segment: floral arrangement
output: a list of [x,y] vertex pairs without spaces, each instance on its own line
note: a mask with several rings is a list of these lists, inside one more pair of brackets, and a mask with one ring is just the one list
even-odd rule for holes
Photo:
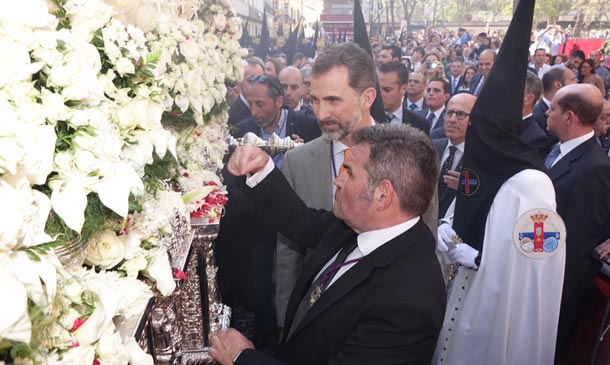
[[[119,318],[128,319],[141,314],[152,295],[170,295],[176,286],[167,251],[176,214],[217,223],[227,196],[218,174],[226,148],[227,126],[226,84],[243,76],[243,50],[239,47],[240,23],[225,0],[201,1],[113,0],[22,0],[3,4],[0,19],[0,196],[3,204],[0,214],[0,286],[11,299],[0,304],[0,360],[21,364],[152,364],[152,358],[141,350],[133,338],[121,336],[114,323]],[[84,264],[61,261],[55,250],[74,242],[85,243]]]

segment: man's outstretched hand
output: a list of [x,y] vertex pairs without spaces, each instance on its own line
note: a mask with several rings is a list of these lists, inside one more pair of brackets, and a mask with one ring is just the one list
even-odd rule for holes
[[257,147],[249,145],[244,145],[236,148],[231,156],[227,166],[228,171],[235,176],[243,176],[249,174],[253,174],[264,168],[269,160],[269,156],[264,151]]

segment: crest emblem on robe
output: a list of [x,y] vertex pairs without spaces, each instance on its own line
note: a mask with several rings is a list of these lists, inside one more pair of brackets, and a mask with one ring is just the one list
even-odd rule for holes
[[532,258],[545,258],[550,256],[559,251],[565,244],[566,232],[565,225],[561,217],[552,210],[540,208],[527,211],[519,217],[515,225],[514,232],[514,244],[521,253]]

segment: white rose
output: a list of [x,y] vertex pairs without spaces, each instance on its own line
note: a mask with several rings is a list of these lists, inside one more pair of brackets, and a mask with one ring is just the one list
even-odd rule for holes
[[192,38],[180,44],[180,53],[185,57],[188,62],[195,63],[200,56],[201,55],[201,51],[198,45],[195,40]]
[[134,74],[135,72],[135,67],[133,63],[130,59],[122,57],[118,59],[115,65],[117,71],[119,75],[124,76],[127,74]]
[[120,268],[126,272],[128,278],[137,278],[139,272],[145,270],[148,264],[146,258],[141,254],[140,254],[128,260],[127,260],[122,264]]
[[96,171],[99,164],[98,160],[94,154],[89,151],[79,149],[74,152],[74,159],[75,167],[80,171],[87,174]]
[[145,310],[149,300],[154,295],[147,284],[136,278],[127,277],[120,280],[118,288],[119,294],[118,296],[120,299],[116,314],[124,316],[127,319],[141,315]]
[[121,239],[112,231],[105,231],[100,234],[91,237],[90,239],[85,261],[87,264],[104,269],[111,269],[121,262],[125,256],[125,247]]
[[179,94],[175,96],[174,101],[176,105],[182,112],[186,112],[189,106],[189,102],[188,98],[182,95]]
[[136,20],[135,24],[145,33],[151,32],[156,27],[157,23],[159,17],[156,10],[152,4],[146,4],[139,7],[136,12]]
[[101,363],[111,365],[123,365],[129,363],[129,354],[122,344],[120,333],[107,330],[101,336],[97,345],[97,354]]

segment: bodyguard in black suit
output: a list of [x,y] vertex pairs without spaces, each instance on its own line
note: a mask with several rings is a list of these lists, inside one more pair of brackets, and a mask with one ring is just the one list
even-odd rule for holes
[[[321,135],[321,131],[314,116],[306,110],[294,111],[289,109],[283,108],[283,112],[287,113],[285,136],[298,136],[305,142],[315,139]],[[239,138],[249,132],[255,133],[257,136],[262,137],[263,131],[256,122],[255,117],[249,117],[236,125],[237,131],[233,133],[234,138]]]
[[547,128],[547,119],[546,112],[548,111],[550,102],[557,91],[566,85],[576,84],[577,80],[573,72],[567,68],[552,68],[543,75],[542,80],[543,92],[542,96],[536,105],[533,110],[533,119],[547,135],[551,146],[555,144],[559,141],[556,136],[550,133]]
[[391,62],[380,65],[377,73],[379,85],[386,115],[385,122],[396,124],[406,124],[416,128],[428,134],[429,132],[429,122],[424,118],[410,110],[403,102],[408,85],[409,73],[406,67],[398,62]]
[[549,130],[557,136],[561,142],[552,149],[545,162],[556,191],[557,211],[565,221],[567,232],[567,245],[564,281],[557,344],[558,355],[564,346],[578,317],[587,289],[593,284],[594,276],[599,268],[599,262],[592,257],[593,250],[601,240],[601,229],[610,216],[610,160],[593,137],[593,125],[602,109],[602,99],[597,89],[589,84],[566,85],[553,96],[548,118]]
[[286,331],[275,358],[254,350],[252,344],[234,329],[212,336],[210,355],[223,364],[291,364],[300,365],[345,364],[430,364],[445,309],[445,288],[435,252],[435,239],[419,217],[426,209],[434,191],[438,169],[432,144],[422,132],[398,125],[378,125],[361,129],[355,132],[356,145],[345,161],[337,179],[334,213],[307,208],[262,151],[252,146],[244,146],[237,149],[228,164],[229,171],[237,175],[256,174],[240,181],[240,188],[284,234],[314,250],[298,280],[287,309]]
[[264,73],[264,67],[261,60],[256,58],[248,58],[246,61],[247,63],[244,70],[244,78],[240,84],[240,94],[236,101],[231,106],[229,110],[229,117],[228,121],[229,125],[236,125],[236,124],[252,115],[246,97],[247,91],[249,86],[248,82],[251,77],[265,74]]
[[539,154],[541,159],[545,158],[549,152],[551,146],[546,134],[532,118],[533,106],[540,97],[542,93],[542,83],[536,74],[528,71],[526,74],[526,78],[522,111],[522,120],[517,122],[517,133],[520,139],[535,149]]
[[427,109],[415,112],[426,119],[430,124],[430,129],[429,134],[431,139],[445,138],[444,127],[443,129],[445,104],[450,99],[450,86],[447,80],[440,78],[433,78],[428,83],[426,90],[426,99]]

